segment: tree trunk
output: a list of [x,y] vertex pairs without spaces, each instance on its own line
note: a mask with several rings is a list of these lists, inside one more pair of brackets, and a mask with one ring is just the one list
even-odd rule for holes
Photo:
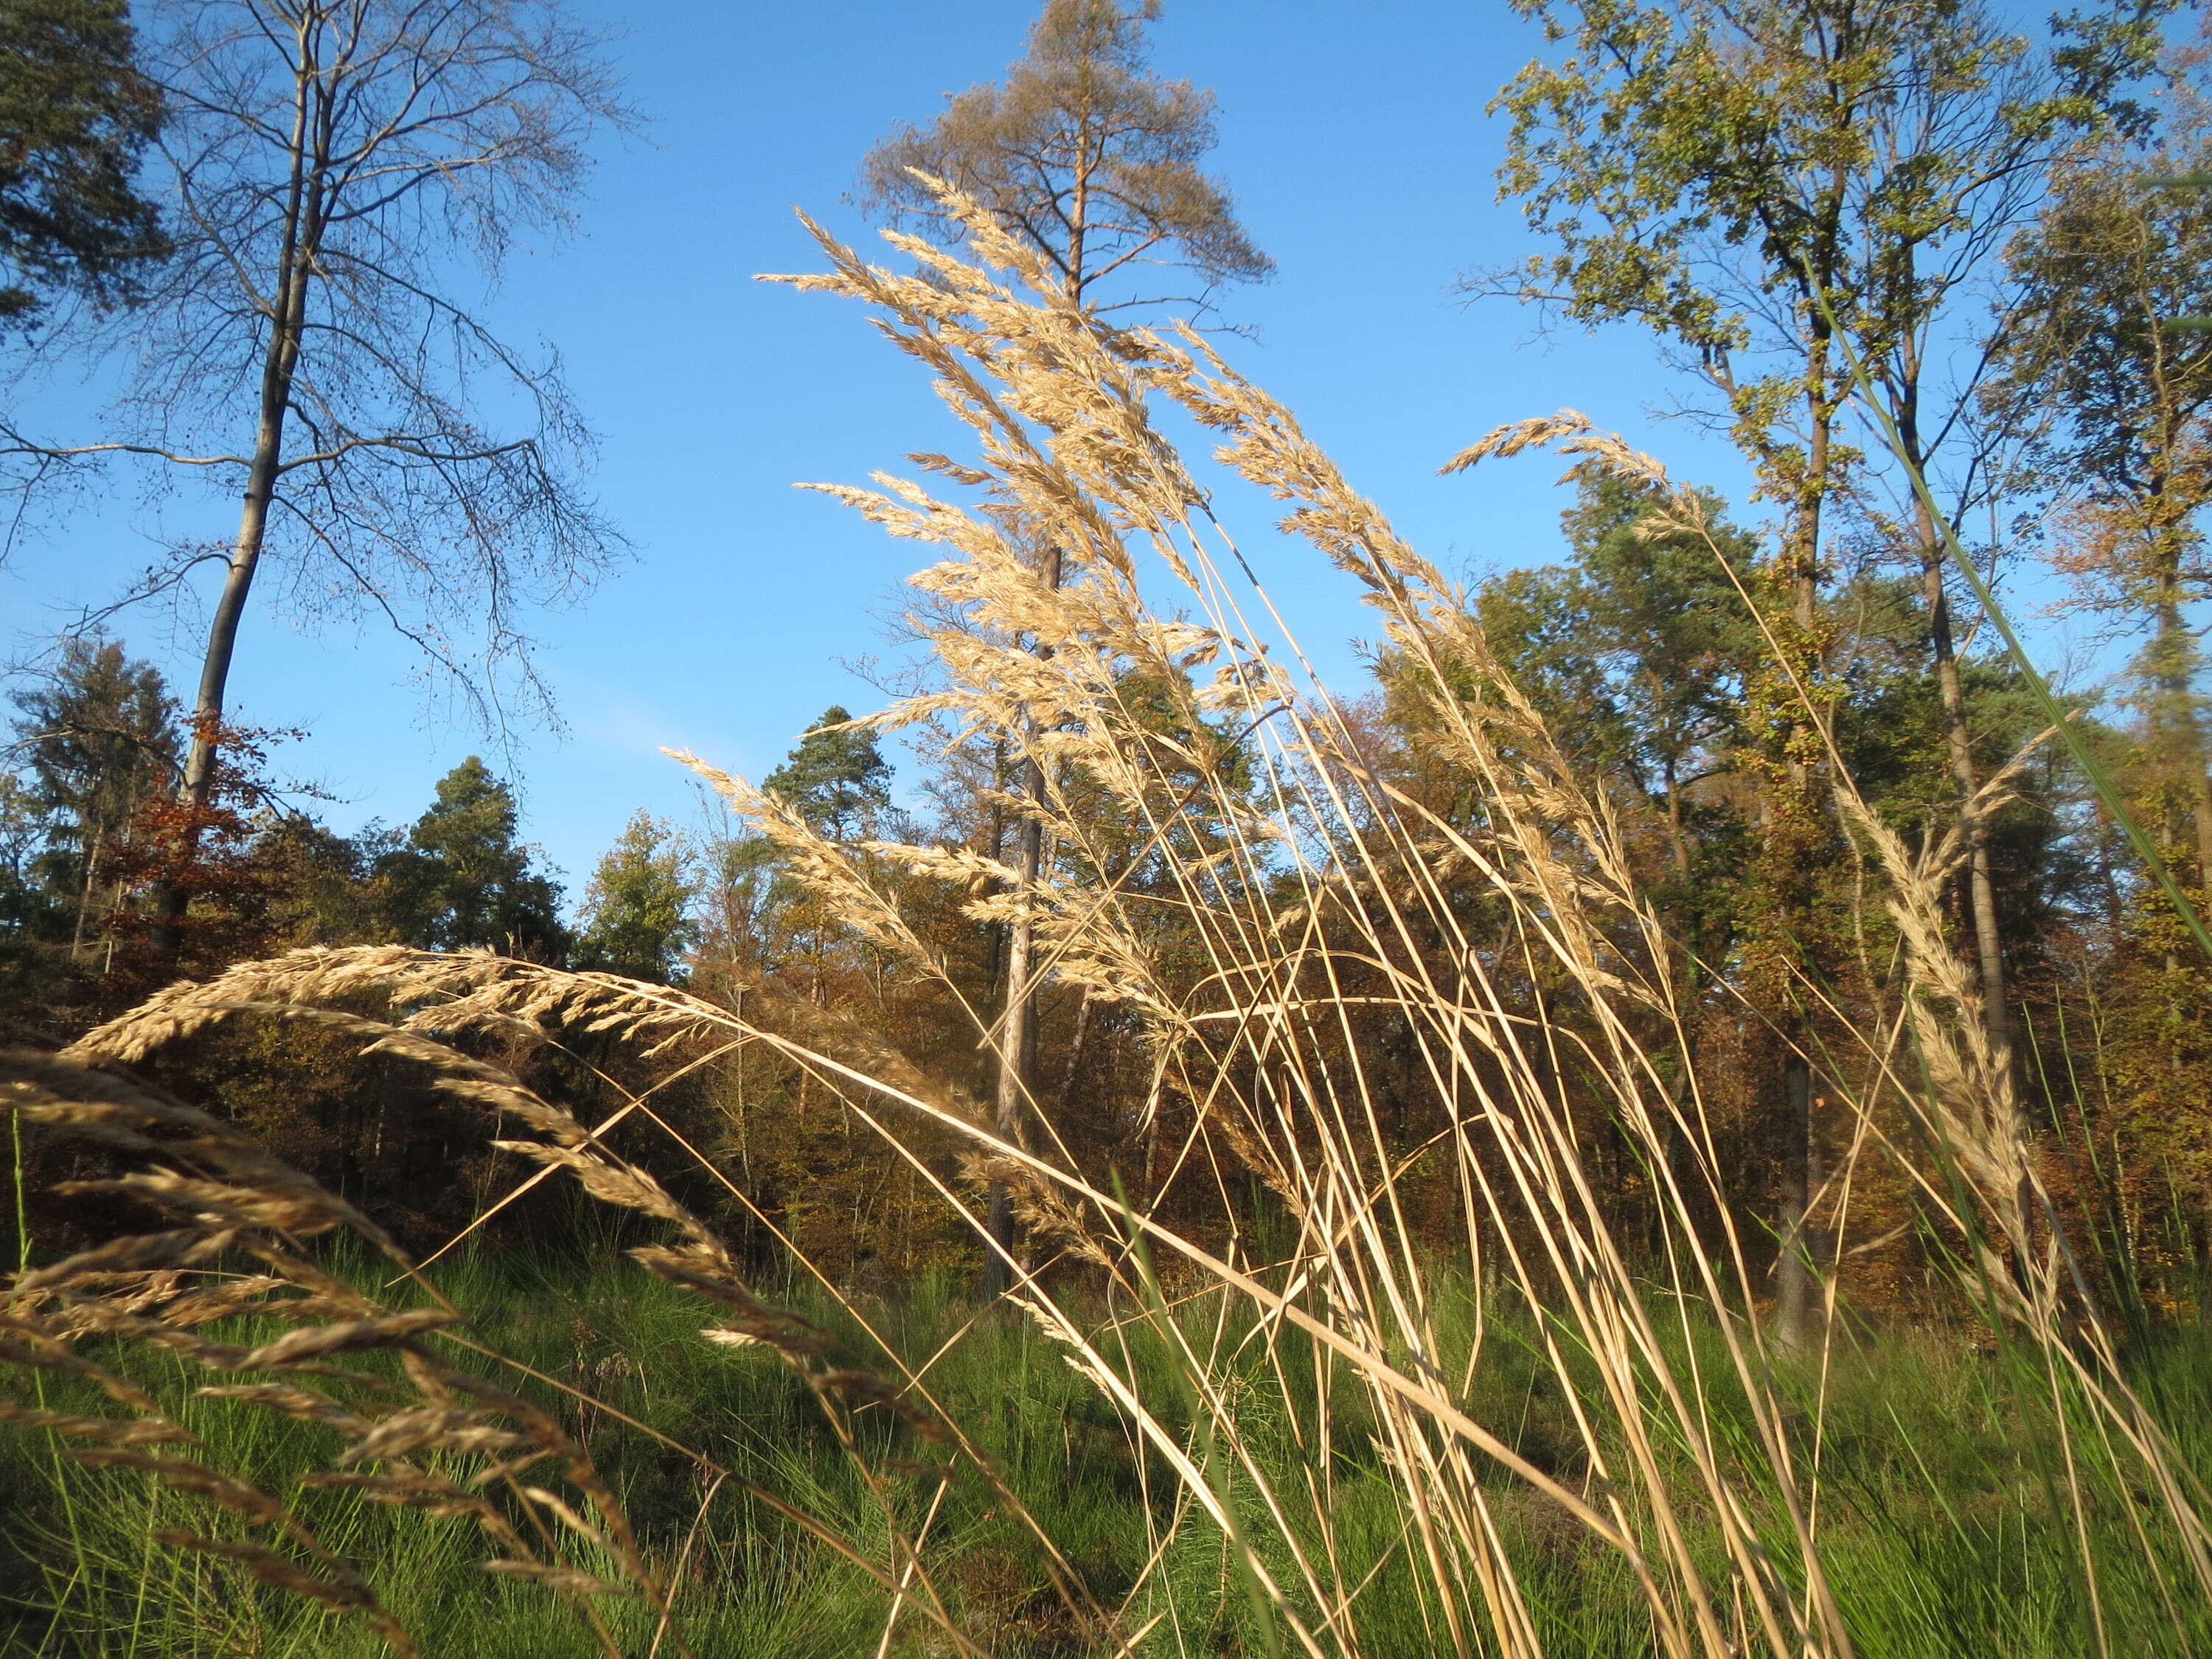
[[2193,814],[2197,833],[2199,886],[2212,888],[2212,769],[2208,769],[2200,744],[2200,752],[2194,779],[2195,798]]
[[[1826,314],[1816,308],[1811,319],[1807,364],[1808,438],[1806,465],[1790,526],[1789,577],[1800,676],[1808,702],[1802,724],[1787,734],[1787,775],[1791,797],[1777,832],[1789,838],[1791,858],[1805,859],[1811,828],[1820,818],[1808,733],[1827,734],[1816,698],[1820,664],[1817,637],[1820,544],[1832,463],[1832,429],[1838,402],[1828,385],[1832,334]],[[1786,1029],[1791,1047],[1783,1066],[1777,1118],[1776,1334],[1782,1348],[1801,1352],[1809,1341],[1814,1285],[1804,1238],[1807,1215],[1818,1181],[1813,1139],[1811,1073],[1802,1052],[1810,1050],[1811,1033],[1793,987]],[[1773,872],[1786,886],[1778,899],[1793,935],[1805,912],[1804,870]],[[1801,936],[1790,941],[1801,957],[1809,947]]]
[[[1967,851],[1966,908],[1973,937],[1984,1025],[1994,1060],[2001,1074],[2012,1068],[2006,975],[1989,851],[1986,821],[1975,799],[1980,785],[1952,628],[1944,572],[1945,556],[1926,497],[1915,491],[1914,525],[1922,571],[1929,641],[1942,713],[1948,755],[1960,794],[1960,829]],[[1899,362],[1893,412],[1899,455],[1918,478],[1926,479],[1926,459],[1917,429],[1918,356],[1909,349]]]
[[[1018,1145],[1024,1101],[1028,1097],[1034,1060],[1034,988],[1031,984],[1034,927],[1025,908],[1009,926],[1004,1011],[998,1032],[999,1061],[994,1098],[994,1130],[1001,1140]],[[1005,1291],[1012,1280],[1010,1260],[1016,1239],[1009,1188],[1002,1179],[991,1183],[988,1225],[994,1246],[986,1264],[986,1289],[994,1295]],[[1041,877],[1042,862],[1042,825],[1035,816],[1024,816],[1018,832],[1018,867],[1024,902]],[[1032,757],[1023,763],[1023,794],[1034,804],[1042,800],[1042,770]]]
[[1080,994],[1067,1052],[1054,1101],[1062,1122],[1068,1121],[1067,1112],[1079,1073],[1079,1065],[1093,1004],[1092,990],[1086,984]]
[[[1036,728],[1024,714],[1026,753],[1022,763],[1022,793],[1033,809],[1023,817],[1018,831],[1018,872],[1025,905],[1008,927],[1004,1010],[999,1032],[999,1066],[994,1096],[994,1129],[1002,1140],[1018,1145],[1024,1100],[1032,1097],[1036,1047],[1033,926],[1025,902],[1041,879],[1043,864],[1043,827],[1040,815],[1045,800],[1046,778],[1035,753]],[[1003,1180],[990,1186],[988,1224],[994,1246],[986,1264],[985,1285],[988,1293],[1002,1292],[1011,1282],[1010,1258],[1016,1237],[1009,1192]],[[1047,585],[1056,592],[1064,580],[1064,560],[1055,548],[1047,555]],[[1048,654],[1049,647],[1039,647],[1039,654]]]
[[[239,528],[211,623],[192,714],[191,743],[179,787],[179,803],[185,809],[179,862],[188,861],[198,845],[211,796],[230,673],[240,624],[259,562],[282,463],[284,429],[301,347],[308,284],[319,249],[322,215],[320,161],[328,147],[329,108],[315,109],[319,72],[312,34],[303,27],[295,65],[295,106],[285,228],[273,285],[275,298],[259,388],[257,424]],[[188,895],[172,880],[158,890],[153,943],[165,951],[177,949]]]
[[[2153,575],[2154,638],[2146,657],[2154,690],[2150,715],[2152,744],[2160,770],[2172,768],[2175,797],[2185,798],[2195,834],[2199,884],[2212,886],[2212,769],[2209,767],[2199,703],[2191,689],[2197,653],[2183,611],[2178,549],[2170,537]],[[2173,799],[2173,812],[2178,817],[2181,800]]]
[[1808,1220],[1818,1181],[1810,1066],[1803,1055],[1793,1052],[1785,1062],[1777,1237],[1776,1290],[1776,1333],[1780,1347],[1795,1354],[1810,1347],[1815,1285],[1811,1261]]
[[70,954],[72,965],[81,959],[100,854],[104,848],[106,837],[104,829],[85,836],[84,863]]
[[1686,890],[1692,877],[1692,864],[1683,817],[1678,779],[1678,757],[1671,752],[1664,757],[1662,780],[1667,799],[1668,831],[1671,854],[1677,877]]
[[1986,820],[1974,799],[1979,786],[1943,578],[1942,558],[1924,502],[1918,508],[1924,595],[1949,761],[1960,793],[1960,826],[1967,846],[1968,910],[1974,939],[1985,1028],[1998,1066],[2007,1069],[2012,1062],[2006,977],[1989,853]]

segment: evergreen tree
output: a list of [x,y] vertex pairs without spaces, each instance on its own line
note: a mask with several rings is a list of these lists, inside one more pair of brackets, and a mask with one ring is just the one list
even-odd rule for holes
[[559,886],[531,866],[534,849],[517,841],[518,813],[513,791],[473,755],[438,782],[435,803],[413,825],[404,845],[378,858],[375,866],[394,930],[402,941],[433,950],[483,948],[535,959],[560,960],[570,941],[558,917]]
[[[2086,138],[2136,130],[2142,116],[2126,94],[2151,64],[2154,9],[2114,3],[2059,19],[2039,51],[1984,6],[1949,0],[1762,0],[1741,7],[1680,0],[1642,9],[1598,0],[1518,0],[1571,51],[1564,62],[1534,62],[1498,94],[1513,123],[1500,181],[1557,250],[1485,281],[1486,289],[1554,307],[1582,324],[1632,321],[1690,354],[1730,414],[1735,439],[1761,473],[1761,492],[1788,508],[1773,576],[1790,603],[1774,620],[1796,683],[1812,684],[1826,667],[1817,599],[1850,466],[1849,417],[1855,402],[1885,422],[1856,463],[1871,468],[1881,447],[1912,475],[1952,477],[1977,501],[2007,434],[1965,419],[1988,358],[1940,346],[2009,236],[2033,213],[2048,167]],[[1992,1041],[2008,1043],[2004,960],[1969,710],[1942,540],[1926,505],[1900,483],[1904,521],[1882,532],[1917,571],[1968,859],[1967,911]],[[1778,675],[1768,836],[1770,861],[1785,872],[1823,856],[1818,777],[1824,748]]]
[[52,1002],[52,990],[62,976],[62,950],[70,937],[70,918],[68,908],[58,902],[34,866],[44,841],[45,817],[16,775],[0,771],[0,1041],[18,1041],[12,1030],[20,1023],[28,1029],[35,1006]]
[[142,805],[174,785],[182,749],[176,706],[154,666],[128,659],[119,642],[72,638],[65,643],[60,663],[45,685],[17,696],[16,748],[27,763],[29,805],[46,823],[41,849],[33,862],[40,879],[71,915],[70,943],[80,949],[121,898],[110,866]]
[[841,705],[831,705],[808,729],[799,744],[766,779],[763,787],[788,801],[813,828],[834,840],[846,842],[872,832],[876,821],[890,806],[890,766],[882,757],[874,732],[851,725],[853,716]]
[[[1714,919],[1731,907],[1721,887],[1735,878],[1740,815],[1715,803],[1708,784],[1741,765],[1747,688],[1762,657],[1762,644],[1742,595],[1754,574],[1755,538],[1728,523],[1718,499],[1705,498],[1712,544],[1702,535],[1651,525],[1658,504],[1648,491],[1604,471],[1585,470],[1579,475],[1577,504],[1561,518],[1571,555],[1567,565],[1511,571],[1485,583],[1476,599],[1486,635],[1573,753],[1610,778],[1663,829],[1668,872],[1657,884],[1676,910],[1686,947],[1698,956],[1717,948]],[[1719,877],[1704,870],[1706,840],[1727,843],[1729,869]]]
[[1752,536],[1725,523],[1718,501],[1707,503],[1725,566],[1702,537],[1686,531],[1652,533],[1648,522],[1657,505],[1648,492],[1608,471],[1585,470],[1580,476],[1578,501],[1561,520],[1572,554],[1569,566],[1511,572],[1485,585],[1479,600],[1485,627],[1567,716],[1561,732],[1596,757],[1619,765],[1638,793],[1655,799],[1691,781],[1699,754],[1712,757],[1736,739],[1747,666],[1757,653],[1757,635],[1741,597],[1757,550]]
[[[704,954],[720,963],[767,966],[793,961],[806,963],[810,994],[817,994],[844,929],[832,909],[781,872],[773,842],[749,830],[714,838],[705,849],[707,911],[701,930]],[[875,732],[850,724],[853,716],[842,706],[832,705],[812,724],[782,763],[763,780],[763,788],[787,802],[815,830],[835,841],[847,843],[878,834],[890,813],[891,766],[881,755]]]
[[161,100],[134,62],[135,39],[126,0],[0,0],[0,324],[27,325],[56,295],[76,295],[102,304],[136,298],[136,275],[169,252],[155,208],[133,188],[138,158],[161,125]]
[[690,846],[674,827],[641,810],[634,814],[612,848],[603,856],[587,885],[582,914],[584,927],[576,943],[575,966],[665,983],[679,979],[683,952],[698,931],[690,910],[701,889]]
[[[947,180],[980,204],[1009,235],[1037,251],[1062,304],[1092,313],[1179,304],[1203,313],[1220,284],[1264,280],[1274,267],[1237,221],[1229,192],[1199,168],[1214,138],[1212,94],[1184,82],[1164,82],[1148,73],[1143,28],[1159,15],[1158,0],[1048,0],[1030,33],[1028,55],[1011,67],[1003,86],[980,85],[957,97],[929,128],[902,127],[878,144],[864,161],[867,205],[957,242],[963,228],[945,210],[926,178]],[[994,1124],[1012,1139],[1034,1079],[1025,1080],[1035,1046],[1032,920],[1024,913],[1006,925]],[[1037,882],[1045,864],[1038,817],[1025,813],[1016,822],[1013,865],[1024,885]],[[1191,273],[1200,292],[1176,296],[1131,281],[1138,269],[1164,266]],[[1018,758],[1012,781],[1019,793],[1039,804],[1048,793],[1044,769],[1034,753]],[[1066,547],[1035,549],[1040,577],[1055,590],[1071,575]],[[991,1230],[1003,1249],[1013,1235],[1004,1184],[993,1188]]]

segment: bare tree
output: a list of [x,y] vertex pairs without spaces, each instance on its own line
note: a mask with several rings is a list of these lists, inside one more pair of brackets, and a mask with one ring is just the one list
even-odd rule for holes
[[[156,148],[166,169],[175,256],[150,286],[146,306],[103,341],[136,358],[112,437],[81,447],[16,446],[42,459],[122,453],[217,479],[240,501],[238,529],[225,548],[180,544],[142,591],[180,591],[198,565],[222,562],[179,793],[187,807],[207,805],[241,618],[265,563],[279,576],[281,599],[310,614],[383,617],[488,720],[547,706],[520,621],[526,606],[574,597],[622,545],[577,482],[591,447],[550,353],[528,356],[500,341],[455,291],[490,283],[518,231],[565,229],[595,126],[627,120],[596,39],[569,23],[551,0],[168,0],[153,12],[144,56],[169,113]],[[483,623],[472,647],[455,636],[461,618]]]

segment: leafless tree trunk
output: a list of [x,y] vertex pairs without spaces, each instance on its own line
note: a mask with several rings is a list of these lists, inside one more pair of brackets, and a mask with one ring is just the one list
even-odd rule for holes
[[[453,289],[458,271],[471,258],[490,279],[518,227],[564,227],[595,125],[629,119],[600,62],[599,45],[543,0],[161,0],[143,31],[147,64],[171,113],[159,144],[177,253],[130,319],[108,324],[104,343],[133,356],[138,370],[103,441],[11,446],[46,459],[118,454],[207,479],[239,507],[207,634],[179,795],[189,829],[211,805],[241,626],[263,565],[274,558],[337,615],[383,617],[489,720],[520,700],[544,706],[517,609],[573,596],[621,545],[574,481],[590,447],[552,362],[529,362],[494,337]],[[477,416],[476,380],[502,381],[535,425],[512,437],[488,432]],[[174,593],[206,555],[193,544],[146,585]],[[173,945],[187,896],[163,894],[158,937]],[[465,650],[448,632],[450,618],[483,617],[483,645]]]

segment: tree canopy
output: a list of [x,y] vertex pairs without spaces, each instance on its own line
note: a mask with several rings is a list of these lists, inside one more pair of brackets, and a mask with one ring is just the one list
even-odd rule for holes
[[689,845],[674,826],[641,810],[631,817],[615,844],[601,859],[586,887],[580,917],[582,926],[575,944],[574,961],[577,967],[651,981],[672,981],[680,976],[683,951],[698,930],[690,911],[702,887]]
[[[1139,270],[1176,266],[1198,277],[1200,293],[1180,297],[1202,303],[1221,284],[1265,280],[1274,268],[1236,218],[1231,193],[1200,166],[1215,142],[1214,94],[1182,81],[1163,81],[1150,72],[1143,31],[1159,14],[1158,0],[1048,0],[1030,31],[1027,54],[1010,67],[1003,84],[981,84],[953,97],[928,126],[901,125],[870,151],[863,165],[865,204],[954,241],[961,233],[927,179],[942,179],[971,198],[1005,228],[1037,251],[1060,278],[1062,295],[1079,307],[1115,309],[1172,299]],[[1094,292],[1115,278],[1121,297],[1105,303]]]
[[161,127],[164,100],[135,60],[137,43],[127,0],[0,0],[0,326],[33,325],[56,295],[70,295],[105,306],[139,298],[147,267],[167,257],[171,246],[156,205],[140,192],[137,173],[143,154]]
[[489,949],[542,959],[559,960],[567,951],[570,935],[559,918],[560,886],[532,866],[533,850],[518,839],[518,810],[513,790],[472,755],[438,781],[434,805],[417,819],[401,845],[378,859],[374,873],[388,885],[387,904],[394,927],[404,942],[436,950]]
[[868,832],[876,818],[890,807],[890,765],[882,757],[875,732],[867,727],[854,725],[852,714],[842,705],[832,705],[811,725],[788,757],[763,781],[764,789],[788,801],[810,824],[835,841],[848,841]]

